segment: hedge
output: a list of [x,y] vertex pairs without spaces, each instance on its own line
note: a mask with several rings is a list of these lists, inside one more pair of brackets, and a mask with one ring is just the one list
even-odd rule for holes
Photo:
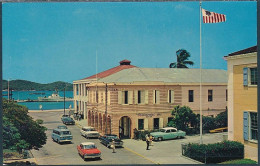
[[223,141],[223,142],[211,144],[194,144],[196,143],[189,144],[183,149],[184,151],[183,155],[198,161],[205,163],[218,163],[223,162],[229,160],[237,159],[241,159],[244,158],[244,145],[241,143],[234,141]]

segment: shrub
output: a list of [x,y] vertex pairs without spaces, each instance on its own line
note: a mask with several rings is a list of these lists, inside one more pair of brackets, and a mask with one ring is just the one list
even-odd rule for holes
[[241,143],[234,141],[224,141],[220,143],[210,144],[188,144],[186,148],[184,150],[184,156],[186,156],[201,162],[208,163],[218,163],[223,162],[229,160],[238,159],[242,159],[244,156],[244,145]]

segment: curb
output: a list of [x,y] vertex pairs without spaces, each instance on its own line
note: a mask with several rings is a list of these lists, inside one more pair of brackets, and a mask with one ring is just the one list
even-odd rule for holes
[[198,164],[206,164],[201,162],[200,162],[196,160],[190,158],[182,155],[179,155],[182,157],[186,159],[194,162]]

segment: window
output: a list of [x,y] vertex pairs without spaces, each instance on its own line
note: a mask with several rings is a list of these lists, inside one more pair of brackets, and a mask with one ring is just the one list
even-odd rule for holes
[[189,90],[189,95],[188,93],[189,97],[189,102],[193,102],[195,100],[193,99],[194,93],[193,95],[194,91],[193,90]]
[[209,102],[213,101],[213,90],[208,90],[208,100]]
[[257,113],[253,112],[250,112],[250,139],[253,140],[257,140],[258,138],[258,126],[257,117]]
[[250,84],[253,85],[257,85],[257,68],[250,68]]
[[226,101],[228,101],[228,90],[226,88]]
[[174,91],[173,90],[169,90],[168,93],[168,103],[174,103]]
[[154,129],[159,129],[159,118],[154,118]]
[[173,121],[173,117],[168,117],[168,123],[171,121]]
[[137,91],[137,103],[140,104],[144,104],[145,102],[145,91],[144,90],[141,90]]
[[124,100],[123,98],[123,104],[128,104],[128,91],[123,91],[123,96]]
[[138,119],[138,130],[143,130],[144,128],[144,119]]
[[156,90],[154,90],[154,97],[153,101],[154,99],[154,104],[159,104],[160,102],[160,91]]

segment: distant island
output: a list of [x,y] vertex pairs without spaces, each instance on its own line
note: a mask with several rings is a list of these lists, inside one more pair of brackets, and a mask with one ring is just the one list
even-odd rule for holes
[[[31,90],[42,91],[46,90],[55,91],[53,90],[63,91],[66,86],[66,91],[73,91],[73,84],[65,82],[59,81],[51,83],[45,84],[38,83],[25,80],[12,80],[10,81],[9,82],[9,89],[20,91],[21,90]],[[2,88],[3,90],[7,90],[8,88],[8,82],[7,80],[3,80],[2,84]]]

